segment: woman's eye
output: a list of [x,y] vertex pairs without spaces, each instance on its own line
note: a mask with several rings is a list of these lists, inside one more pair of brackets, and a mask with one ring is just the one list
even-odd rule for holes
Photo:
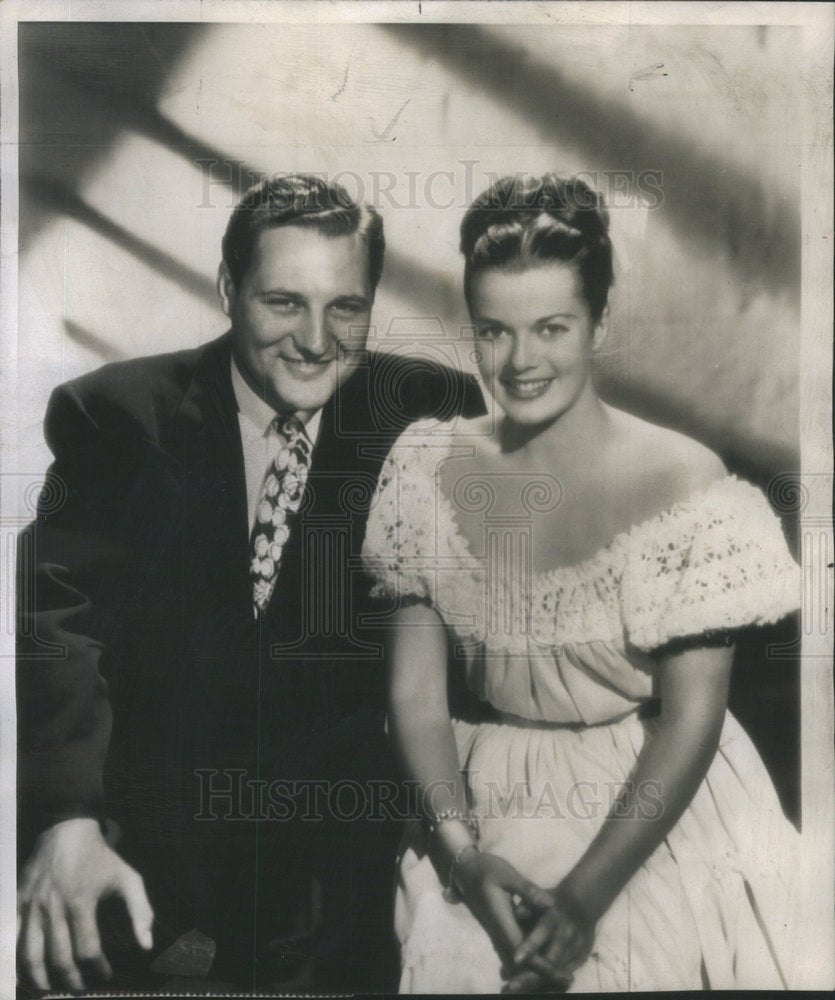
[[505,328],[498,326],[490,326],[488,327],[481,327],[477,328],[477,336],[482,339],[496,339],[506,332]]

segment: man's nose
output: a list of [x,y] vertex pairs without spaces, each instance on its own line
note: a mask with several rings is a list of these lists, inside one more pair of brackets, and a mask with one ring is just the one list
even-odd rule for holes
[[331,348],[331,338],[324,315],[322,313],[311,310],[307,315],[297,331],[296,340],[299,350],[308,355],[318,357],[325,355]]

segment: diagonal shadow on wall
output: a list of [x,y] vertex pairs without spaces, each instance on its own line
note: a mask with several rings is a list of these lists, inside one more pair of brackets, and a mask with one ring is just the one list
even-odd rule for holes
[[[74,217],[211,305],[216,301],[213,282],[91,207],[76,192],[82,174],[125,129],[146,136],[204,172],[209,183],[237,195],[264,176],[263,172],[191,135],[159,113],[156,104],[168,72],[207,27],[193,24],[31,24],[21,25],[21,196],[27,210],[21,213],[21,242],[33,233],[39,221],[58,213]],[[379,25],[403,43],[416,46],[536,122],[549,141],[565,134],[602,162],[642,169],[649,164],[665,168],[665,213],[684,228],[702,227],[701,238],[717,244],[736,238],[743,252],[727,251],[749,279],[766,280],[771,251],[764,233],[782,225],[790,234],[797,226],[791,212],[769,223],[765,195],[755,180],[710,159],[685,141],[665,136],[630,111],[571,86],[553,66],[533,62],[525,51],[473,25]],[[793,464],[793,456],[738,437],[720,439],[706,426],[694,427],[694,414],[682,412],[680,398],[643,394],[640,385],[609,382],[601,386],[610,401],[668,425],[697,435],[703,442],[722,452],[731,467],[760,482]],[[385,282],[394,293],[415,304],[416,315],[461,315],[460,291],[447,275],[419,264],[390,246],[386,255]],[[784,238],[778,276],[785,282],[799,256],[788,253]],[[742,227],[733,227],[729,206],[749,205]]]
[[[186,50],[207,30],[207,26],[197,24],[26,22],[19,24],[18,53],[20,97],[19,112],[19,165],[21,178],[32,174],[59,179],[66,188],[79,187],[83,176],[106,154],[131,120],[140,126],[145,116],[156,114],[155,107],[165,81]],[[49,221],[50,206],[46,210],[30,197],[20,209],[19,246],[24,251],[42,225]]]
[[480,92],[501,103],[535,126],[548,144],[564,139],[581,149],[593,168],[623,170],[635,177],[649,169],[663,172],[663,212],[681,239],[695,239],[718,251],[742,279],[799,296],[800,256],[799,190],[793,205],[768,194],[763,184],[731,163],[703,151],[696,141],[672,135],[638,116],[627,103],[600,97],[572,82],[554,65],[534,60],[527,49],[478,26],[454,24],[434,25],[384,25],[379,27],[404,46],[410,46],[479,88]]
[[51,178],[28,175],[21,178],[20,191],[51,212],[75,219],[95,232],[124,249],[151,268],[169,279],[179,284],[182,288],[212,305],[216,302],[215,284],[201,273],[183,264],[171,255],[135,235],[87,203],[72,189]]

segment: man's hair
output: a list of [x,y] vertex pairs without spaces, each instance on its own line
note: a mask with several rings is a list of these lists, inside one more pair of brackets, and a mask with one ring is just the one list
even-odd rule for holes
[[312,228],[332,237],[359,233],[367,248],[369,275],[372,290],[376,288],[382,272],[385,244],[382,218],[373,207],[355,202],[343,187],[312,175],[301,174],[277,175],[266,178],[249,189],[233,211],[222,240],[222,254],[234,284],[238,289],[250,265],[253,250],[261,232],[283,226]]
[[476,198],[462,220],[460,249],[465,258],[464,288],[467,301],[474,273],[489,267],[523,268],[549,261],[562,262],[577,269],[592,318],[598,322],[606,306],[609,290],[614,281],[612,245],[609,234],[609,219],[603,198],[578,177],[563,177],[549,173],[540,178],[523,175],[508,176],[498,181]]

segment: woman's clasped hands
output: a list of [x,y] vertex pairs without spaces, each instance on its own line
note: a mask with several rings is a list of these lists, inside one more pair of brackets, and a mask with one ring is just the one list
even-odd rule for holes
[[504,962],[505,993],[564,992],[570,987],[574,971],[583,964],[590,954],[594,938],[594,922],[581,906],[562,885],[547,891],[525,878],[506,860],[496,855],[479,851],[474,845],[457,856],[450,882],[488,933]]

